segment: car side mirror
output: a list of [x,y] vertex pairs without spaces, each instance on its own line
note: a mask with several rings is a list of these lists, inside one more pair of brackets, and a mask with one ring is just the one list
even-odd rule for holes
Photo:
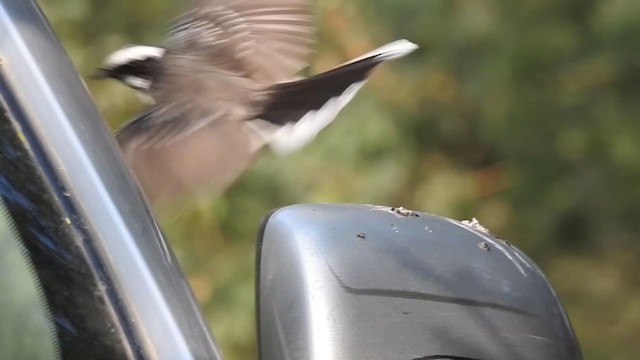
[[522,359],[581,359],[581,353],[567,317],[555,293],[539,268],[520,250],[490,234],[478,224],[465,224],[442,217],[395,208],[365,205],[307,204],[286,207],[271,213],[264,221],[258,244],[257,283],[258,332],[261,359],[382,359],[387,360],[450,359],[504,360]]

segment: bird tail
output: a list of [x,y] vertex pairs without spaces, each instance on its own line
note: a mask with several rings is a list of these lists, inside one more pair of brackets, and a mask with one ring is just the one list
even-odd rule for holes
[[334,120],[337,115],[351,100],[366,81],[371,72],[375,67],[383,62],[405,56],[417,49],[417,45],[405,40],[399,40],[383,46],[326,72],[302,80],[275,85],[270,91],[270,99],[257,119],[248,123],[265,141],[275,152],[285,154],[298,150],[314,139],[319,132]]

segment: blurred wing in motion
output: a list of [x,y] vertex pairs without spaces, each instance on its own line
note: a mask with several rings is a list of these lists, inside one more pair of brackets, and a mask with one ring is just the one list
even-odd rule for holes
[[154,115],[145,112],[117,133],[117,139],[126,160],[151,203],[159,203],[169,200],[174,200],[176,196],[194,195],[205,190],[222,190],[237,178],[251,163],[263,144],[252,130],[243,122],[222,120],[206,125],[197,131],[159,145],[145,144],[139,141],[141,130],[136,122],[144,123],[145,117]]
[[[159,94],[162,101],[125,126],[116,136],[126,157],[151,202],[183,193],[195,193],[208,188],[223,189],[245,170],[263,146],[268,145],[277,152],[287,153],[300,149],[315,138],[319,132],[331,122],[364,84],[374,68],[385,61],[404,56],[415,50],[418,46],[405,40],[400,40],[379,48],[329,71],[301,80],[265,87],[247,79],[222,76],[216,82],[214,73],[203,76],[199,74],[177,78],[173,82],[185,81],[178,88],[182,92],[172,93],[169,89]],[[201,96],[210,93],[218,95]],[[184,58],[176,57],[177,62]]]
[[161,61],[161,72],[152,84],[148,94],[156,101],[148,110],[124,126],[117,134],[117,139],[130,166],[152,202],[179,194],[201,191],[205,188],[222,189],[231,182],[248,166],[258,150],[264,145],[264,141],[246,121],[254,118],[265,99],[267,87],[283,80],[289,80],[306,65],[305,58],[312,44],[313,24],[306,0],[196,0],[194,9],[182,16],[169,31],[167,50]]
[[[306,64],[304,58],[310,50],[312,30],[311,15],[305,0],[198,0],[194,9],[182,16],[170,30],[167,50],[161,61],[161,71],[149,89],[149,95],[157,102],[156,110],[147,119],[144,143],[159,143],[173,138],[183,136],[219,119],[243,121],[252,118],[256,113],[262,90],[282,80],[289,80]],[[149,129],[152,127],[162,127],[162,131]]]
[[184,56],[196,56],[205,58],[210,66],[216,66],[219,70],[251,79],[263,84],[271,84],[290,80],[302,69],[308,65],[306,56],[310,53],[313,44],[314,26],[311,10],[307,0],[196,0],[194,9],[180,17],[169,30],[168,45],[169,51]]

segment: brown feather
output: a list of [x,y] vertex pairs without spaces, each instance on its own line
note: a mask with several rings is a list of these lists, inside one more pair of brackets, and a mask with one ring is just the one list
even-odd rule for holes
[[223,120],[206,126],[200,130],[161,146],[149,147],[135,146],[125,134],[118,137],[124,156],[149,200],[157,204],[172,200],[177,196],[195,195],[203,191],[222,190],[237,178],[251,163],[257,154],[260,143],[248,127],[240,122]]

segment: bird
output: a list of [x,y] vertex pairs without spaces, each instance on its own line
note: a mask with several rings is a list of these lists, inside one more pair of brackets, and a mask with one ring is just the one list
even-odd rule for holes
[[222,191],[232,183],[268,148],[278,154],[287,154],[297,151],[313,140],[353,98],[367,80],[373,69],[383,62],[405,56],[417,49],[417,45],[407,40],[394,41],[327,71],[305,78],[298,75],[308,65],[307,58],[313,49],[315,28],[309,0],[195,0],[188,11],[179,16],[168,28],[164,46],[127,45],[109,54],[98,68],[96,77],[115,79],[137,91],[148,104],[146,108],[115,131],[115,137],[125,159],[150,202],[155,203],[212,190]]

